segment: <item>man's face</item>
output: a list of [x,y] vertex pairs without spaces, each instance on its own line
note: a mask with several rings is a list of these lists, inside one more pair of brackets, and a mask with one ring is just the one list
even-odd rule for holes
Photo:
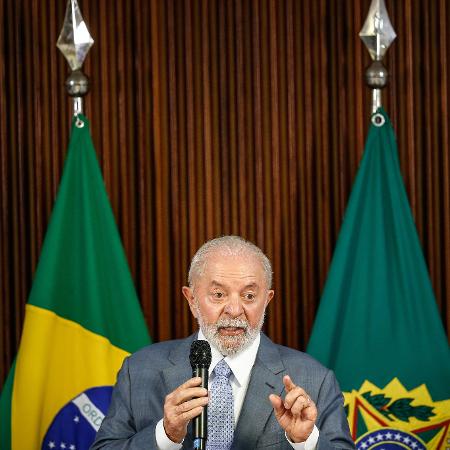
[[259,332],[263,324],[265,308],[272,298],[274,293],[272,290],[268,290],[264,270],[261,263],[257,257],[250,253],[243,253],[239,255],[228,255],[219,251],[208,256],[202,273],[195,278],[193,289],[183,286],[183,293],[189,303],[191,311],[198,321],[203,333],[224,355],[234,354],[251,344]]

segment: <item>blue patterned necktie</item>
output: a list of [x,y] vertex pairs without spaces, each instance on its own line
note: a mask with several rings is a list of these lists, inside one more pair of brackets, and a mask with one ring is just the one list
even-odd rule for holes
[[208,417],[207,428],[208,432],[207,437],[206,450],[226,450],[230,449],[233,441],[234,427],[233,414],[234,408],[232,388],[230,382],[229,377],[232,373],[230,368],[223,358],[216,366],[214,370],[215,376],[210,387],[210,400],[208,406]]

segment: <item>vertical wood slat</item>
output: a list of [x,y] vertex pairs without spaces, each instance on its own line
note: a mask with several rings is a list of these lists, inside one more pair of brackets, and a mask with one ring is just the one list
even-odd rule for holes
[[[270,307],[266,329],[275,340],[302,349],[306,345],[367,132],[370,94],[361,77],[370,60],[358,37],[370,0],[350,0],[343,5],[337,0],[256,0],[252,2],[217,0],[118,0],[114,2],[79,2],[96,43],[84,65],[93,85],[86,101],[95,146],[150,332],[156,341],[184,336],[196,327],[180,293],[192,253],[204,240],[219,234],[239,233],[257,242],[273,259],[278,295]],[[0,0],[0,292],[2,299],[0,310],[0,386],[17,350],[26,302],[63,167],[69,134],[71,103],[62,89],[68,66],[54,47],[64,18],[65,2]],[[399,154],[407,190],[445,326],[450,327],[450,248],[449,69],[450,53],[448,24],[450,9],[446,1],[424,2],[412,0],[401,7],[392,0],[386,2],[398,35],[385,60],[393,78],[382,97],[398,134]]]
[[[298,184],[297,180],[298,166],[297,155],[296,151],[297,147],[297,143],[295,129],[295,123],[296,107],[295,102],[296,86],[294,81],[296,77],[295,64],[295,44],[293,12],[294,10],[293,0],[287,2],[285,15],[287,39],[287,104],[288,162],[287,180],[289,184],[287,199],[289,211],[288,231],[286,233],[289,237],[290,244],[288,247],[289,260],[293,260],[298,254],[298,206],[297,202],[298,194]],[[287,333],[291,339],[290,345],[299,341],[298,322],[298,301],[285,302],[287,307],[286,315],[290,321],[290,326]],[[290,290],[286,297],[294,299],[299,298],[300,289],[297,281],[298,275],[295,267],[289,267],[289,276],[286,280],[286,285]]]
[[[169,129],[169,145],[172,150],[171,154],[170,169],[171,189],[170,208],[172,217],[176,216],[176,211],[173,207],[181,202],[180,193],[180,186],[181,182],[178,168],[180,167],[178,142],[179,134],[177,112],[177,102],[176,93],[177,89],[176,58],[176,44],[175,23],[173,3],[167,3],[167,18],[168,40],[167,44],[168,60],[168,74],[167,78],[168,88],[168,101],[169,119],[168,123]],[[180,241],[181,231],[181,219],[173,222],[173,227],[176,238],[173,243],[172,247],[175,257],[174,265],[172,269],[173,278],[176,285],[180,285],[183,281],[180,276],[180,264],[182,260],[182,242]],[[175,317],[184,317],[178,301],[174,305]]]
[[[314,84],[312,68],[313,64],[313,56],[310,51],[312,45],[311,40],[311,27],[315,27],[311,22],[310,10],[309,5],[303,2],[302,27],[303,32],[300,38],[304,59],[301,69],[305,74],[301,88],[302,96],[304,97],[303,110],[303,122],[302,120],[304,148],[303,159],[300,163],[305,166],[304,175],[305,191],[303,197],[299,200],[305,202],[306,206],[303,213],[306,218],[306,222],[300,245],[306,248],[306,257],[300,267],[304,270],[309,264],[311,269],[304,271],[306,289],[303,293],[302,298],[308,299],[314,290],[315,282],[315,273],[317,269],[315,255],[315,239],[313,238],[315,225],[314,222],[314,180],[313,165],[315,160],[313,150],[314,141],[312,133],[313,125],[312,117],[313,105],[313,97],[312,93]],[[311,314],[311,303],[308,301],[301,301],[303,314],[300,317],[302,323],[307,323]],[[305,341],[308,331],[306,327],[302,327],[302,337]]]
[[[444,269],[441,275],[445,281],[445,286],[447,297],[442,294],[437,300],[448,328],[450,325],[450,311],[448,299],[449,295],[448,276],[450,265],[450,228],[448,225],[450,222],[450,157],[448,149],[450,148],[450,132],[449,127],[441,127],[442,136],[439,144],[442,150],[442,165],[443,169],[442,173],[443,187],[442,191],[443,199],[442,209],[443,213],[443,228],[444,232],[442,250],[443,248]],[[450,17],[450,8],[445,0],[441,0],[439,4],[439,24],[440,36],[439,34],[440,49],[439,58],[441,66],[441,108],[439,112],[442,118],[442,122],[446,124],[450,123],[450,107],[449,103],[450,85],[449,67],[450,61],[450,43],[447,35],[448,21]],[[442,239],[442,237],[438,237],[435,239]]]
[[[11,263],[10,254],[10,239],[3,239],[7,234],[11,211],[9,210],[8,193],[10,186],[10,171],[6,152],[2,151],[0,154],[0,193],[2,209],[0,216],[0,263],[1,267],[6,267]],[[13,357],[11,354],[15,344],[12,330],[13,326],[6,328],[5,324],[9,321],[12,315],[10,300],[13,296],[9,277],[5,277],[0,284],[0,297],[9,300],[0,302],[0,321],[2,329],[6,330],[0,333],[0,346],[3,356],[0,360],[0,367],[4,370],[0,371],[0,375],[4,377],[5,367],[9,365]],[[5,69],[0,70],[0,148],[6,148],[8,144],[7,118],[7,98],[6,94],[7,74]],[[5,60],[5,51],[8,41],[7,33],[0,33],[0,56],[1,60]],[[8,14],[1,3],[0,14],[0,23],[4,23]],[[11,108],[8,112],[13,112]]]

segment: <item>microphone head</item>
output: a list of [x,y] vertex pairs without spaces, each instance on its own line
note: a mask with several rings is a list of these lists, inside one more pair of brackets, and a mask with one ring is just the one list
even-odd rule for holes
[[212,356],[211,355],[211,348],[208,342],[204,340],[197,340],[192,342],[189,357],[192,369],[200,367],[208,369],[211,363]]

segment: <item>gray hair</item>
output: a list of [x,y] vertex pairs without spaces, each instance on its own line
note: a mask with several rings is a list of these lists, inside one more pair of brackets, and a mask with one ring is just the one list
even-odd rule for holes
[[204,269],[206,262],[208,256],[216,251],[220,251],[232,256],[236,256],[242,254],[250,254],[256,256],[259,260],[265,273],[265,276],[268,289],[270,289],[272,285],[272,267],[270,261],[260,248],[251,242],[239,236],[229,235],[227,236],[222,236],[208,241],[201,246],[195,254],[191,262],[188,277],[189,286],[192,288],[194,284],[194,280],[197,276],[201,275]]

